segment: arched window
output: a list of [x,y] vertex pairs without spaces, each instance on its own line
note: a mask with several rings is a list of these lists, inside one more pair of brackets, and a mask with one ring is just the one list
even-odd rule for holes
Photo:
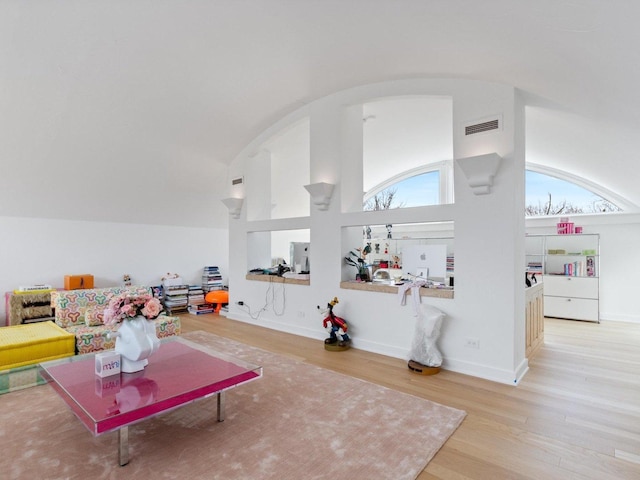
[[402,208],[431,205],[437,205],[441,203],[441,173],[439,169],[406,176],[399,180],[388,182],[369,192],[364,198],[364,210],[380,210],[394,208]]
[[619,207],[607,199],[576,183],[553,176],[530,170],[526,170],[526,189],[525,216],[552,216],[566,214],[591,213],[604,213],[622,211]]
[[[566,214],[618,212],[622,210],[614,202],[573,181],[565,180],[548,174],[526,169],[526,191],[525,212],[526,216],[552,216]],[[364,196],[364,210],[377,210],[443,204],[442,198],[452,194],[443,179],[449,174],[445,164],[438,168],[411,170],[386,181],[374,188]],[[590,182],[582,181],[585,186]]]
[[453,145],[453,101],[451,97],[419,95],[381,98],[363,104],[363,189],[365,193],[363,200],[363,209],[370,210],[411,207],[451,203],[453,199],[451,192]]

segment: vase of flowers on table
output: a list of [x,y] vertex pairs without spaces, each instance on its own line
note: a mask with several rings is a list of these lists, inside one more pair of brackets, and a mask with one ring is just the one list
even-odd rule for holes
[[136,294],[126,293],[115,296],[110,299],[107,307],[104,312],[104,325],[111,325],[121,324],[118,330],[109,334],[110,338],[116,337],[115,351],[121,355],[121,371],[127,373],[142,371],[148,364],[148,357],[158,350],[160,343],[157,337],[155,324],[152,320],[159,316],[163,308],[159,300],[149,294]]

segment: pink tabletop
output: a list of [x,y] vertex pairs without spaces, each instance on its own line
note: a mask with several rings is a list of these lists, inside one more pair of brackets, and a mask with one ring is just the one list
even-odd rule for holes
[[162,343],[158,351],[149,358],[149,365],[141,372],[130,374],[124,373],[102,378],[95,375],[94,355],[70,358],[43,364],[43,374],[80,419],[94,435],[111,431],[170,409],[219,392],[260,377],[263,371],[260,367],[211,351],[176,336],[175,340]]

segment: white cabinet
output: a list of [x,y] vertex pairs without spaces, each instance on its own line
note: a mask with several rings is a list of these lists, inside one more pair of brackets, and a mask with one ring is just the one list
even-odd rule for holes
[[533,272],[542,273],[544,293],[544,316],[599,322],[599,234],[574,234],[572,235],[532,235],[527,237],[526,243],[527,253],[526,268],[529,275]]
[[544,291],[544,316],[593,321],[599,321],[599,291],[598,278],[593,278],[549,275],[544,277],[543,285]]

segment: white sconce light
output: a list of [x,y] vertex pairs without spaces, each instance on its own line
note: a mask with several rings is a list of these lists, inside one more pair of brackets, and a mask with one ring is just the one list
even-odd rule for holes
[[334,184],[321,182],[316,184],[305,185],[304,187],[309,193],[311,195],[312,203],[317,206],[319,210],[327,210],[329,206],[334,187]]
[[496,152],[488,154],[464,158],[456,160],[467,179],[469,185],[475,195],[489,194],[493,184],[493,180],[499,169],[501,158]]
[[222,200],[222,203],[228,208],[230,216],[235,219],[239,218],[244,198],[227,198]]

